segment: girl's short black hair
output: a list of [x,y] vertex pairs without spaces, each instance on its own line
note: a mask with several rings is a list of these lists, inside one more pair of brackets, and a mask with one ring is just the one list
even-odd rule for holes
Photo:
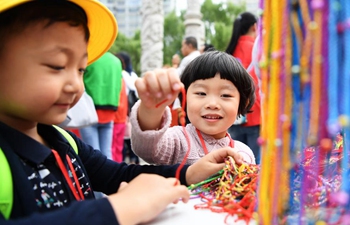
[[243,115],[249,112],[254,103],[255,99],[255,87],[254,82],[252,78],[249,74],[244,68],[238,60],[231,55],[224,52],[218,51],[209,51],[204,53],[197,57],[187,65],[183,72],[181,76],[181,80],[185,87],[186,92],[190,85],[197,80],[203,80],[212,78],[219,73],[221,79],[229,80],[235,85],[238,90],[240,94],[240,101],[238,111],[238,116]]
[[87,23],[88,23],[86,14],[84,10],[79,6],[69,1],[57,0],[38,0],[27,2],[0,13],[0,51],[6,42],[7,38],[11,38],[11,35],[19,34],[27,27],[31,24],[42,21],[47,21],[46,27],[47,27],[54,23],[59,22],[66,22],[72,26],[80,26],[83,28],[85,35],[85,40],[88,41],[90,36],[90,34]]

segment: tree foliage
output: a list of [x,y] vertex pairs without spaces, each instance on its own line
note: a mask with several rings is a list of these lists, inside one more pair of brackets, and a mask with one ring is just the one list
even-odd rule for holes
[[[226,48],[231,37],[233,21],[236,16],[245,10],[245,3],[238,4],[226,3],[220,3],[216,4],[211,1],[213,0],[205,0],[201,7],[202,19],[205,25],[206,39],[206,43],[212,44],[216,49],[224,51]],[[170,65],[172,56],[176,53],[180,54],[181,43],[185,34],[184,19],[185,11],[182,11],[180,17],[173,11],[164,18],[164,38],[163,42],[164,46],[163,51],[164,52],[163,63]],[[140,75],[141,45],[141,40],[140,31],[137,31],[133,37],[129,38],[120,32],[115,42],[109,52],[115,53],[122,51],[128,52],[131,58],[133,67],[136,73]]]
[[205,27],[206,37],[206,43],[212,44],[216,49],[224,51],[228,45],[231,35],[233,26],[233,22],[236,16],[242,12],[246,10],[245,3],[236,4],[230,3],[232,2],[215,4],[210,0],[205,0],[201,7],[201,12],[203,16],[202,19],[204,23]]
[[177,53],[178,54],[180,54],[180,51],[182,40],[184,36],[185,30],[183,13],[179,16],[176,15],[175,11],[173,11],[165,17],[164,22],[164,41],[163,39],[164,47],[163,51],[164,53],[164,57],[163,64],[171,65],[171,60],[173,55]]
[[131,38],[126,37],[123,33],[119,32],[117,37],[114,43],[110,49],[109,51],[115,54],[122,51],[127,52],[130,56],[134,72],[135,71],[139,76],[141,69],[140,69],[141,49],[141,42],[140,31],[137,31],[133,37]]

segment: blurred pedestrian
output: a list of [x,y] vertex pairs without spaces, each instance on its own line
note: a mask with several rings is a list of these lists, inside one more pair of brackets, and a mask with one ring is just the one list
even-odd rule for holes
[[128,109],[126,118],[125,123],[125,129],[123,137],[123,148],[122,153],[123,157],[123,161],[126,161],[127,158],[130,164],[139,164],[139,157],[133,152],[130,140],[131,133],[130,135],[131,127],[131,125],[129,121],[129,117],[132,106],[135,104],[138,99],[138,96],[137,91],[135,86],[135,82],[138,77],[136,73],[134,72],[129,54],[126,52],[118,52],[115,56],[119,57],[124,64],[122,73],[123,79],[126,85],[125,87],[126,89],[126,94],[128,99],[127,103],[128,105]]
[[81,138],[95,149],[99,149],[105,155],[110,159],[112,159],[111,151],[113,131],[113,122],[115,115],[115,113],[119,105],[120,96],[122,80],[122,68],[121,61],[111,53],[107,52],[96,61],[87,67],[83,78],[86,91],[92,98],[94,102],[99,121],[98,124],[85,127],[80,129]]
[[[248,145],[252,149],[256,159],[256,163],[259,164],[261,156],[260,147],[257,140],[260,135],[261,112],[259,80],[255,73],[254,69],[250,69],[248,72],[253,78],[255,86],[255,94],[256,96],[254,105],[251,109],[252,113],[248,113],[243,117],[239,118],[228,130],[232,138],[240,141]],[[252,51],[257,34],[257,19],[255,15],[249,12],[245,12],[236,17],[233,26],[233,30],[230,42],[226,50],[227,53],[231,54],[240,61],[244,68],[248,68],[252,62]]]
[[181,61],[178,68],[176,69],[180,77],[182,73],[182,72],[191,61],[200,55],[200,53],[198,50],[198,45],[197,41],[195,37],[190,36],[185,38],[184,39],[182,42],[181,52],[184,57]]

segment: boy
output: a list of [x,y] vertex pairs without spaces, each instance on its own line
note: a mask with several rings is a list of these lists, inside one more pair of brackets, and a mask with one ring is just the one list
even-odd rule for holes
[[[84,89],[82,76],[87,65],[94,61],[107,51],[116,38],[117,26],[112,14],[102,5],[94,0],[38,0],[34,1],[22,0],[0,0],[0,147],[10,168],[13,182],[13,206],[8,210],[8,206],[0,201],[0,224],[95,224],[135,224],[151,220],[171,202],[176,202],[180,197],[186,203],[190,197],[186,187],[182,185],[174,185],[176,179],[163,177],[174,177],[178,166],[166,166],[162,167],[119,164],[109,160],[98,151],[87,145],[70,132],[78,147],[77,153],[73,150],[72,146],[52,124],[59,124],[65,120],[68,109],[78,101]],[[192,166],[184,166],[180,172],[180,183],[189,185],[204,179],[220,170],[227,155],[233,155],[239,164],[241,160],[235,151],[227,148],[207,156]],[[100,191],[110,196],[98,200],[94,199],[93,191]],[[4,170],[0,167],[0,184],[4,184],[1,175]],[[0,197],[8,194],[0,188]],[[126,186],[123,182],[130,182]]]

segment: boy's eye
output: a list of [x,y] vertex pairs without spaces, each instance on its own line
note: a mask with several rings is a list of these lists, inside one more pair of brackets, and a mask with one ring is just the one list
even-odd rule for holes
[[79,71],[82,75],[83,74],[86,72],[86,68],[80,68]]
[[61,66],[60,66],[48,65],[49,68],[56,70],[62,70],[66,68]]

